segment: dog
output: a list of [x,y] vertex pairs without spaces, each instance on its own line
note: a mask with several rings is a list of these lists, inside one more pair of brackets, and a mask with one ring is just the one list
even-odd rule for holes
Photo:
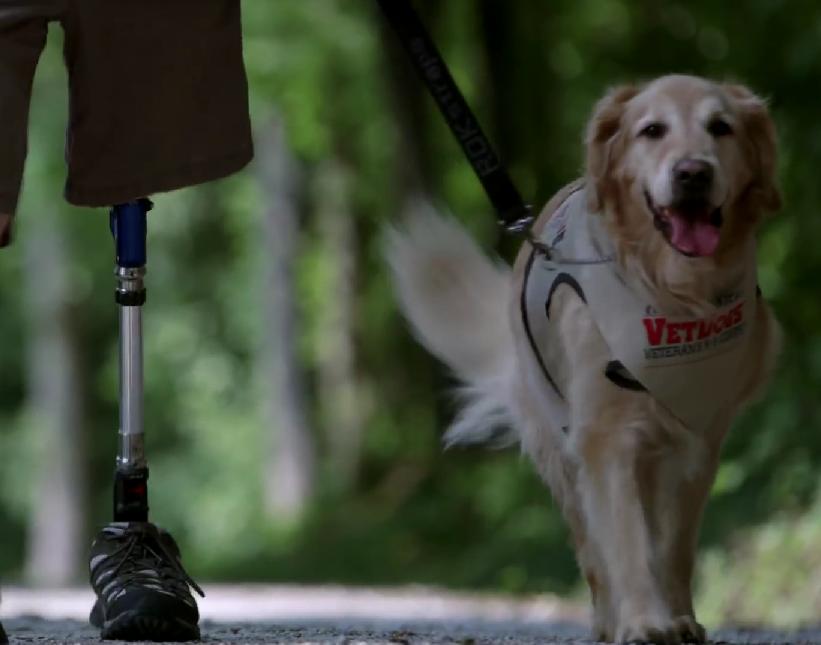
[[755,234],[766,214],[779,210],[781,201],[776,179],[777,136],[765,102],[744,86],[673,74],[644,84],[614,88],[596,104],[586,132],[586,166],[583,176],[555,194],[536,220],[531,232],[550,252],[525,242],[512,268],[488,258],[459,225],[432,212],[420,212],[387,233],[385,250],[402,310],[419,341],[452,370],[461,383],[462,408],[445,437],[448,444],[499,440],[501,428],[527,453],[551,491],[570,529],[578,563],[591,592],[593,636],[604,641],[670,643],[705,641],[706,633],[694,615],[691,589],[699,524],[719,462],[719,451],[737,412],[761,393],[778,357],[780,330],[756,283]]

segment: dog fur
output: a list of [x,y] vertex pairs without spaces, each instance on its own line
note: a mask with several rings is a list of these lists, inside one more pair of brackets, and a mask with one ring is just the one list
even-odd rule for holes
[[[453,370],[461,382],[464,406],[445,438],[448,443],[480,442],[496,437],[499,426],[511,429],[549,487],[571,529],[577,560],[592,593],[594,637],[605,641],[673,643],[705,640],[705,632],[694,616],[691,589],[698,527],[719,461],[720,448],[738,410],[763,388],[780,346],[778,327],[765,300],[759,296],[743,365],[738,365],[738,379],[718,421],[705,432],[688,429],[647,393],[618,388],[604,377],[602,368],[612,357],[586,305],[572,289],[560,285],[551,301],[550,317],[558,327],[562,343],[548,349],[553,375],[569,403],[571,426],[566,434],[554,425],[543,400],[546,384],[523,328],[519,302],[529,245],[523,246],[513,269],[487,258],[466,232],[453,221],[417,208],[402,228],[389,231],[386,248],[401,306],[420,342]],[[667,310],[707,317],[716,296],[745,270],[742,251],[767,211],[777,210],[781,203],[775,179],[776,135],[764,102],[744,87],[675,74],[646,84],[613,89],[596,105],[586,133],[586,175],[553,196],[534,226],[536,236],[565,197],[583,182],[591,211],[601,214],[616,245],[620,267],[648,287]],[[696,158],[712,165],[716,175],[708,199],[722,210],[724,220],[717,249],[710,257],[690,257],[678,251],[654,226],[652,210],[643,193],[662,206],[670,204],[672,167],[682,158]],[[664,124],[664,137],[650,138],[642,135],[647,122]],[[710,125],[716,119],[724,120],[732,132],[717,136]]]

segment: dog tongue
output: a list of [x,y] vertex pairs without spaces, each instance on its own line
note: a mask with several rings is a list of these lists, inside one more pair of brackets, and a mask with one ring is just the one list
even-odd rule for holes
[[710,222],[710,213],[699,214],[695,217],[689,216],[672,211],[668,211],[671,226],[670,241],[673,246],[683,253],[693,256],[710,256],[714,254],[719,243],[720,229]]

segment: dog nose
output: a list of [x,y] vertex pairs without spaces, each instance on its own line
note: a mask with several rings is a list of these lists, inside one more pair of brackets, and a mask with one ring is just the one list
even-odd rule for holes
[[693,159],[682,159],[676,163],[673,169],[673,175],[675,184],[685,192],[690,194],[702,192],[708,189],[711,185],[714,173],[713,167],[709,162]]

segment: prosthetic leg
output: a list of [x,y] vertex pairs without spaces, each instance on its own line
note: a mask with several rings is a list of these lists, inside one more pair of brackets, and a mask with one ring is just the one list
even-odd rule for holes
[[148,468],[144,448],[142,308],[146,299],[145,281],[147,214],[153,205],[147,198],[113,207],[110,216],[111,230],[115,240],[117,286],[114,298],[120,309],[120,379],[119,446],[115,469],[113,521],[101,530],[91,548],[90,580],[97,597],[89,621],[101,629],[101,638],[148,641],[186,641],[200,639],[198,608],[189,588],[204,595],[182,566],[178,547],[171,535],[148,521]]
[[111,210],[110,223],[116,249],[116,268],[117,286],[114,299],[119,306],[120,335],[119,346],[120,377],[119,392],[119,444],[115,474],[113,518],[115,522],[148,522],[148,499],[147,492],[148,468],[144,448],[142,312],[146,297],[144,282],[146,258],[147,213],[153,207],[149,199],[141,199],[134,202],[116,206]]

